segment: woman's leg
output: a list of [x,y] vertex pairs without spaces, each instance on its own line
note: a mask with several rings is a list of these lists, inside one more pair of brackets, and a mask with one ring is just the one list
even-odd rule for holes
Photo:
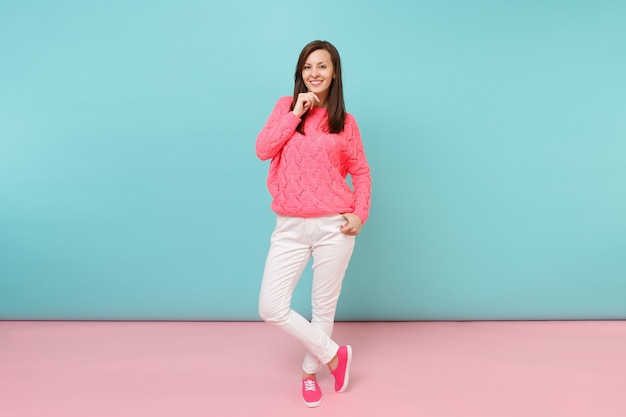
[[[342,215],[319,218],[320,239],[311,247],[314,259],[313,267],[312,304],[312,325],[330,337],[333,330],[337,303],[340,295],[343,279],[352,254],[355,242],[355,237],[346,235],[340,232],[339,227],[346,222]],[[318,372],[326,362],[322,362],[308,350],[303,361],[303,369],[305,373],[314,374]]]
[[263,320],[279,328],[300,341],[307,351],[324,363],[330,362],[337,352],[338,347],[323,330],[311,323],[291,308],[290,304],[294,289],[310,257],[312,244],[316,239],[317,234],[314,227],[316,219],[307,219],[292,217],[278,216],[276,227],[272,235],[269,252],[267,257],[259,299],[259,314]]

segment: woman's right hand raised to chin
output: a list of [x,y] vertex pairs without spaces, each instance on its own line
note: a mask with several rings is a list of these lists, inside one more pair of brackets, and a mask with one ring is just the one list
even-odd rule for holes
[[299,93],[296,103],[294,107],[293,112],[296,116],[301,117],[307,111],[314,106],[315,102],[319,103],[321,102],[317,95],[311,92],[304,93]]

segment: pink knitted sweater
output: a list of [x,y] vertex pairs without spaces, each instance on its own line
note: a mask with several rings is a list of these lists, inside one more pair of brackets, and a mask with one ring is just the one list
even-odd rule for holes
[[[365,223],[369,215],[371,184],[370,170],[363,148],[357,123],[353,116],[347,113],[343,132],[336,134],[326,133],[327,117],[327,109],[314,107],[308,111],[304,126],[305,136],[296,131],[301,119],[289,110],[293,98],[287,96],[279,99],[264,127],[257,137],[256,148],[257,156],[262,160],[272,159],[270,165],[267,181],[268,188],[273,198],[272,210],[278,214],[299,217],[314,217],[351,212],[358,216]],[[347,174],[351,175],[353,190],[346,181]]]

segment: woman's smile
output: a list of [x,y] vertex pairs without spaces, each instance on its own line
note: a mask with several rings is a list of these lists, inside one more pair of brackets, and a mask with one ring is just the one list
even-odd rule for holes
[[309,92],[315,93],[324,104],[330,86],[335,75],[330,53],[323,49],[319,49],[312,52],[307,58],[304,66],[302,70],[302,78]]

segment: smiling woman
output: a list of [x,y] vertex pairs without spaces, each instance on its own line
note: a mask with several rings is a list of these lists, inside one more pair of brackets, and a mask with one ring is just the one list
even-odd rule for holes
[[[263,320],[276,326],[300,342],[306,350],[303,366],[302,393],[304,403],[311,408],[321,404],[322,395],[316,380],[316,373],[326,364],[335,378],[335,391],[342,392],[347,388],[352,352],[350,345],[340,346],[331,338],[336,308],[345,274],[355,243],[355,239],[368,217],[371,183],[369,166],[365,157],[356,121],[344,110],[340,61],[338,51],[329,42],[315,41],[305,46],[300,55],[295,73],[294,97],[281,97],[257,139],[257,154],[261,160],[271,159],[267,183],[273,198],[272,208],[277,215],[276,227],[272,235],[260,293],[259,313]],[[290,307],[296,285],[311,256],[313,257],[312,320],[308,321]],[[347,185],[346,178],[350,173],[354,190]]]
[[291,110],[302,119],[297,128],[298,133],[304,133],[304,121],[307,116],[307,110],[314,106],[328,109],[328,129],[330,133],[339,133],[344,130],[345,118],[345,106],[343,96],[343,88],[340,56],[336,48],[329,42],[317,40],[309,43],[301,52],[297,63],[295,73],[294,93]]

